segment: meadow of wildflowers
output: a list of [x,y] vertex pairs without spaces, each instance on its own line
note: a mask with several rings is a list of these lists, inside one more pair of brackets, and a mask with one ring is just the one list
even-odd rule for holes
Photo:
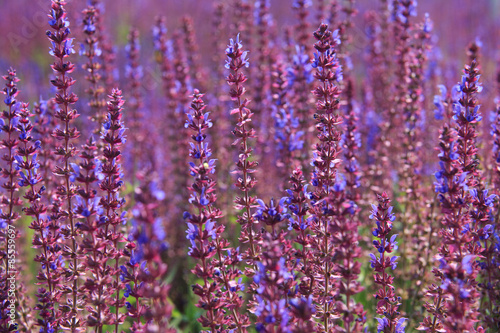
[[22,0],[2,3],[0,66],[4,96],[0,119],[0,332],[133,332],[156,333],[183,332],[287,332],[500,332],[500,52],[500,3],[493,1],[339,0],[225,0],[203,1]]

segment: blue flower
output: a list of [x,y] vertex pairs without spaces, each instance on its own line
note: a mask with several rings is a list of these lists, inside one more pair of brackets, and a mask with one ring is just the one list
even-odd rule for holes
[[478,122],[482,120],[482,116],[480,115],[479,110],[480,106],[478,105],[473,108],[467,107],[468,108],[463,107],[460,103],[455,103],[454,108],[454,119],[457,120],[459,116],[463,116],[466,120],[467,122],[472,123]]
[[153,230],[154,234],[158,240],[164,240],[166,236],[166,233],[163,226],[162,221],[160,218],[156,218],[153,224]]
[[397,259],[400,257],[398,256],[392,256],[390,260],[390,264],[392,269],[395,270],[397,267],[397,263],[398,265]]
[[71,182],[75,182],[75,179],[79,177],[80,175],[80,169],[79,165],[74,163],[70,163],[70,164],[72,171],[71,173],[70,171],[70,175],[69,179]]
[[302,1],[294,0],[293,5],[292,3],[292,8],[297,9],[303,8],[307,8],[311,6],[312,6],[312,0],[306,0]]
[[289,303],[293,308],[298,309],[305,309],[309,311],[311,313],[315,313],[316,311],[315,307],[313,303],[312,297],[310,294],[309,297],[293,298],[289,300]]
[[448,180],[443,175],[443,170],[440,170],[435,173],[436,182],[434,182],[435,188],[435,192],[440,193],[446,193],[449,191]]
[[370,262],[369,260],[371,268],[375,268],[375,265],[379,262],[377,257],[372,253],[370,253],[370,258],[371,256]]
[[[470,296],[470,292],[466,289],[464,285],[465,285],[464,281],[460,279],[456,279],[455,283],[459,288],[459,295],[461,299],[465,299],[469,297]],[[444,282],[441,285],[441,289],[446,290],[448,290],[449,286],[453,283],[452,282],[449,278],[446,278]]]
[[479,238],[482,240],[486,240],[494,233],[494,229],[493,225],[489,224],[488,224],[481,230]]
[[443,85],[438,85],[438,87],[440,94],[434,96],[434,101],[433,101],[436,108],[434,111],[434,116],[436,120],[442,120],[444,116],[445,111],[445,107],[443,103],[445,102],[446,98],[447,90],[445,86]]
[[153,27],[152,31],[154,43],[155,50],[161,50],[161,40],[160,42],[161,37],[166,35],[167,31],[167,29],[164,25],[162,21],[161,23],[156,26]]
[[230,41],[230,42],[225,51],[227,55],[233,55],[236,51],[237,50],[242,48],[243,47],[241,42],[240,41],[240,35],[238,32],[236,39],[236,41],[231,38]]
[[42,333],[55,333],[55,330],[50,323],[47,323],[43,325],[45,327],[40,328],[39,332]]
[[208,127],[209,128],[210,128],[214,125],[213,124],[210,118],[209,117],[210,112],[206,112],[205,114],[204,112],[203,119],[205,123]]
[[287,68],[287,76],[290,89],[294,84],[297,78],[298,73],[296,71],[300,70],[301,73],[305,79],[308,84],[314,81],[314,78],[312,72],[312,68],[311,64],[309,60],[309,56],[305,54],[303,46],[296,45],[295,48],[296,52],[292,59],[294,67]]
[[99,48],[98,43],[97,41],[93,46],[94,50],[92,51],[94,51],[94,55],[98,57],[102,55],[102,50]]
[[473,270],[473,268],[471,264],[476,256],[474,255],[468,254],[470,255],[466,255],[462,260],[462,266],[468,274],[471,274]]
[[401,3],[397,4],[396,16],[400,21],[402,23],[406,24],[408,20],[408,19],[404,14],[404,13],[407,9],[409,12],[409,16],[416,16],[417,12],[416,9],[417,1],[412,1],[406,10],[406,6]]
[[333,41],[333,44],[340,45],[341,43],[340,35],[339,30],[340,29],[337,29],[332,32],[332,36],[331,37]]
[[392,235],[388,244],[392,247],[393,250],[397,250],[398,248],[397,244],[399,243],[397,242],[396,241],[397,234],[393,234],[395,235]]
[[404,324],[407,319],[408,318],[401,318],[397,321],[395,333],[403,333],[405,332],[405,328]]
[[[295,132],[292,130],[299,128],[299,119],[294,116],[294,111],[291,107],[289,108],[284,108],[274,109],[272,115],[275,121],[275,137],[278,142],[278,148],[281,150],[286,150],[290,152],[302,149],[304,141],[300,139],[303,135],[303,131],[299,131]],[[276,104],[280,104],[279,100]]]
[[[237,50],[241,49],[243,46],[240,40],[240,34],[238,34],[236,38],[236,41],[230,38],[230,42],[225,51],[228,58],[227,58],[225,67],[230,70],[230,65],[232,61],[232,57],[234,57]],[[242,63],[245,67],[249,67],[249,62],[247,57],[248,51],[243,51],[242,54],[240,58]]]
[[462,234],[466,234],[470,232],[471,231],[470,226],[469,222],[468,224],[467,222],[462,228],[461,232]]
[[460,84],[457,84],[452,87],[451,95],[452,97],[452,101],[456,104],[461,97],[462,95],[462,88]]
[[[210,202],[206,197],[205,192],[205,188],[202,188],[199,199],[196,193],[190,195],[189,203],[197,203],[197,201],[200,205],[205,206],[209,204]],[[191,162],[190,163],[191,165]]]
[[425,13],[424,23],[423,26],[423,30],[425,33],[429,33],[432,32],[433,28],[433,23],[428,13]]
[[215,240],[216,237],[216,229],[214,228],[215,226],[215,222],[214,222],[209,219],[206,223],[205,226],[205,231],[207,232],[208,236]]
[[96,28],[94,24],[90,22],[86,24],[85,23],[83,30],[84,32],[88,34],[91,33],[95,32]]
[[187,235],[186,238],[190,240],[194,240],[198,237],[199,233],[199,230],[197,226],[191,223],[188,223],[188,230],[186,231]]
[[376,317],[375,319],[378,321],[377,332],[378,333],[384,332],[387,326],[388,327],[389,327],[389,323],[388,319],[384,317],[385,318],[380,318]]
[[75,51],[73,47],[72,43],[74,39],[75,38],[69,38],[65,40],[63,44],[63,50],[65,55],[69,55],[75,53]]
[[132,293],[132,290],[129,284],[126,284],[126,289],[124,293],[124,297],[127,298],[131,295],[129,294]]
[[338,65],[335,72],[335,77],[336,81],[340,82],[343,81],[343,75],[342,66],[340,65]]
[[375,204],[371,204],[372,208],[371,214],[369,216],[370,219],[373,219],[376,214],[378,213],[378,209],[376,205]]
[[[484,189],[482,192],[482,198],[484,201],[484,205],[488,207],[493,207],[495,201],[497,197],[495,194],[493,194],[488,196],[488,189]],[[469,192],[474,200],[480,201],[478,197],[478,193],[476,189],[471,189]]]
[[392,213],[393,209],[393,207],[391,206],[389,207],[387,212],[388,216],[390,222],[394,222],[396,218],[395,214]]
[[258,206],[257,211],[254,215],[256,219],[269,225],[274,225],[290,217],[290,215],[285,213],[287,212],[286,203],[290,201],[288,197],[282,197],[277,205],[272,198],[269,205],[267,205],[261,199],[257,199]]
[[336,192],[340,192],[344,190],[346,186],[346,179],[344,175],[342,173],[338,172],[337,171],[335,183],[333,187],[333,190]]
[[376,237],[380,237],[379,236],[381,232],[380,222],[378,221],[376,221],[377,228],[376,228],[372,231],[372,235]]
[[314,57],[314,59],[311,65],[314,68],[318,68],[319,64],[319,59],[320,55],[319,52],[315,51],[313,55]]
[[152,194],[156,199],[156,200],[160,201],[164,200],[166,196],[165,192],[159,189],[158,186],[158,182],[156,181],[151,181],[149,185],[149,189]]

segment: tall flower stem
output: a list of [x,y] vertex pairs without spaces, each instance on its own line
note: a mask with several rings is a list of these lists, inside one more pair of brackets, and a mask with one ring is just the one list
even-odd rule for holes
[[311,163],[314,167],[312,184],[315,188],[311,199],[313,218],[312,230],[315,234],[315,268],[317,285],[313,288],[315,300],[321,307],[321,311],[317,311],[316,315],[323,322],[320,328],[328,333],[332,322],[330,308],[331,300],[334,291],[333,284],[332,263],[330,259],[334,250],[330,240],[333,211],[327,200],[332,190],[336,180],[337,166],[340,162],[339,156],[341,149],[340,145],[341,135],[338,127],[342,122],[342,116],[338,113],[340,91],[335,82],[342,81],[342,76],[334,46],[340,42],[337,32],[332,33],[326,24],[322,24],[313,34],[317,42],[313,45],[316,50],[314,55],[315,59],[311,65],[316,69],[314,76],[319,83],[313,93],[317,101],[315,118],[318,142],[313,153],[314,157]]
[[254,265],[259,255],[259,236],[253,229],[253,225],[255,221],[251,212],[251,207],[255,204],[256,198],[249,193],[256,184],[256,179],[250,175],[255,172],[255,168],[259,163],[250,160],[252,149],[249,144],[249,139],[256,137],[254,129],[250,127],[251,121],[253,114],[247,107],[250,101],[243,97],[246,91],[243,84],[247,79],[241,68],[249,66],[246,51],[242,51],[242,45],[238,35],[236,40],[231,39],[226,52],[227,57],[226,66],[231,71],[226,80],[231,87],[229,94],[235,102],[236,109],[231,110],[231,114],[236,114],[239,118],[233,134],[236,138],[233,145],[239,145],[239,152],[238,161],[236,164],[240,176],[235,184],[243,193],[243,198],[237,198],[235,201],[235,208],[243,210],[243,214],[238,216],[238,221],[242,227],[242,233],[240,239],[243,243],[249,243],[249,249],[245,256],[248,264]]
[[106,194],[100,200],[100,204],[106,211],[104,218],[106,222],[104,233],[106,239],[112,243],[108,255],[109,259],[114,259],[114,270],[115,280],[113,284],[115,296],[113,304],[115,308],[114,319],[115,333],[119,333],[119,326],[122,322],[119,312],[123,305],[120,294],[123,284],[120,280],[120,259],[124,253],[119,249],[119,243],[124,242],[123,234],[120,232],[119,227],[124,221],[124,211],[120,214],[119,209],[124,205],[124,200],[119,198],[119,193],[120,189],[123,184],[121,170],[119,163],[121,159],[121,153],[120,149],[125,140],[124,132],[125,128],[122,121],[124,100],[122,98],[122,92],[117,89],[113,89],[112,93],[108,96],[109,100],[107,105],[108,111],[107,121],[103,126],[105,130],[102,136],[102,139],[106,145],[103,152],[103,158],[102,171],[104,178],[99,185],[101,190]]
[[79,277],[81,269],[79,262],[78,238],[79,232],[75,225],[75,217],[73,211],[73,198],[76,192],[76,188],[70,180],[70,160],[77,152],[71,141],[79,137],[78,129],[71,127],[71,122],[79,116],[76,110],[70,108],[79,98],[69,90],[76,81],[67,75],[74,70],[75,65],[64,59],[74,52],[72,43],[74,38],[69,38],[70,33],[69,22],[66,18],[66,12],[64,8],[65,2],[61,0],[52,0],[52,10],[49,16],[49,24],[53,31],[47,31],[47,35],[52,45],[50,53],[56,58],[55,63],[51,66],[56,76],[51,82],[57,89],[55,100],[59,107],[54,116],[61,121],[62,128],[56,128],[52,135],[58,140],[63,141],[62,146],[56,147],[56,155],[60,156],[62,165],[56,167],[54,171],[55,175],[63,178],[62,188],[57,193],[61,200],[65,202],[65,209],[62,213],[66,217],[69,224],[69,229],[62,229],[64,236],[70,240],[70,248],[63,250],[63,254],[70,263],[66,269],[67,282],[71,285],[69,292],[70,297],[68,305],[70,309],[67,313],[67,318],[63,325],[69,327],[72,332],[78,332],[81,325],[80,314],[82,301],[79,289]]
[[393,235],[389,238],[395,216],[392,212],[393,207],[389,206],[390,200],[385,192],[377,196],[378,206],[372,205],[373,210],[370,218],[375,220],[377,227],[373,229],[372,235],[379,239],[373,241],[373,245],[379,253],[379,257],[370,253],[371,258],[370,262],[376,273],[374,277],[376,284],[380,285],[380,290],[373,296],[378,300],[376,312],[383,318],[376,318],[378,322],[378,332],[386,332],[397,333],[404,332],[404,323],[406,318],[400,317],[399,308],[401,304],[401,297],[396,296],[395,289],[393,285],[394,277],[387,273],[388,268],[396,269],[398,256],[388,256],[398,248],[396,240],[397,235]]

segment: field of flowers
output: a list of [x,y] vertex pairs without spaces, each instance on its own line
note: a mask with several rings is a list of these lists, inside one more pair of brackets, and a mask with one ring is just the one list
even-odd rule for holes
[[320,332],[500,332],[500,51],[500,1],[442,0],[360,0],[136,0],[21,0],[2,2],[0,64],[3,98],[0,122],[0,332],[133,332],[156,333],[185,332],[277,333]]

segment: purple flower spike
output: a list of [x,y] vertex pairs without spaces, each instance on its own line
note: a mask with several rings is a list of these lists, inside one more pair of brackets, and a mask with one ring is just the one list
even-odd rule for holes
[[387,239],[392,229],[392,223],[396,217],[392,212],[392,206],[389,206],[390,200],[386,192],[377,196],[378,202],[378,206],[371,205],[373,209],[372,216],[376,219],[377,225],[377,236],[379,240],[374,241],[374,245],[380,254],[379,258],[371,252],[370,257],[371,257],[370,264],[376,273],[374,278],[376,284],[381,287],[374,296],[378,300],[377,307],[377,313],[384,314],[384,318],[376,318],[379,323],[378,328],[378,332],[389,332],[394,329],[398,332],[404,332],[403,324],[406,318],[399,317],[400,297],[396,296],[393,285],[394,277],[388,274],[387,269],[390,268],[394,271],[397,267],[397,256],[388,256],[392,251],[397,249],[396,234],[392,235],[389,242]]

